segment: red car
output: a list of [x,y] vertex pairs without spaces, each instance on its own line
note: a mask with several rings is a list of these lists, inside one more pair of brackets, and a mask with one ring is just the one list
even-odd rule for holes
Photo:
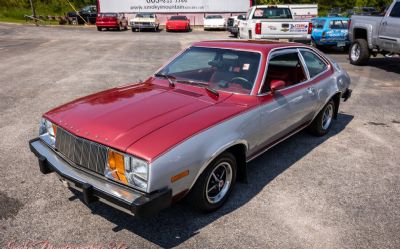
[[105,27],[107,30],[111,28],[113,29],[122,30],[122,29],[127,30],[128,28],[128,21],[125,16],[125,15],[118,13],[99,13],[96,19],[96,24],[98,31],[102,31]]
[[218,209],[225,203],[237,181],[253,184],[265,184],[256,177],[247,177],[247,163],[275,145],[305,128],[319,137],[328,133],[335,119],[341,117],[338,113],[341,99],[347,100],[351,95],[349,75],[337,63],[314,48],[302,44],[267,41],[226,40],[198,42],[185,49],[172,60],[143,82],[114,88],[76,100],[45,113],[40,124],[39,137],[30,141],[30,149],[38,157],[40,171],[45,174],[55,172],[66,187],[83,192],[83,199],[87,204],[100,201],[131,214],[139,216],[151,216],[187,195],[190,204],[197,209],[208,212]]
[[185,16],[173,16],[167,21],[166,26],[166,30],[167,32],[172,31],[185,31],[189,32],[191,29],[190,24],[190,20]]

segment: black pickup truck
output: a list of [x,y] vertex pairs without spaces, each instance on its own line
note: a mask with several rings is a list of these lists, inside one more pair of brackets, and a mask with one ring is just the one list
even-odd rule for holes
[[96,23],[97,11],[97,7],[94,5],[89,5],[87,6],[86,6],[76,12],[74,11],[66,13],[69,20],[69,21],[74,20],[76,20],[78,24],[86,24],[84,23],[94,24]]

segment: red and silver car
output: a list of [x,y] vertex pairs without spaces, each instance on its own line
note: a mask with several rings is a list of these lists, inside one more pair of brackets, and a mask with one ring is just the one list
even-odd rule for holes
[[98,31],[102,31],[104,28],[108,30],[108,29],[112,29],[123,30],[121,29],[127,30],[128,28],[128,21],[125,16],[124,14],[116,13],[99,13],[97,16],[96,20],[96,24]]
[[351,95],[349,75],[336,63],[314,48],[300,44],[262,41],[250,41],[231,40],[198,42],[184,50],[144,82],[115,88],[78,99],[54,109],[44,114],[40,124],[39,137],[30,141],[30,149],[38,157],[41,173],[55,172],[65,186],[82,191],[85,203],[100,201],[137,216],[150,216],[167,207],[173,202],[187,196],[194,207],[204,211],[214,211],[224,204],[237,181],[246,181],[247,163],[278,143],[305,128],[319,137],[327,134],[337,116],[341,99],[347,100]]
[[167,32],[172,31],[185,31],[189,32],[191,29],[190,24],[190,20],[185,16],[173,16],[167,20],[166,25],[166,30]]

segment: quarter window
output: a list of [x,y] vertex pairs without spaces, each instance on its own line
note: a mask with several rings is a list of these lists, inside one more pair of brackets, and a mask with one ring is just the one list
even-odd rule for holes
[[400,2],[397,2],[394,6],[390,14],[391,17],[400,17]]
[[308,51],[301,51],[302,57],[303,55],[304,60],[309,72],[310,76],[311,79],[321,73],[327,69],[327,65],[325,62],[312,52]]

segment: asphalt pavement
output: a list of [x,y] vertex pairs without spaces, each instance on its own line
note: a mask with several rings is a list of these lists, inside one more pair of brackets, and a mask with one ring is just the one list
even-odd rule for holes
[[340,114],[329,135],[319,138],[301,132],[267,152],[249,164],[249,184],[237,184],[232,196],[223,208],[212,214],[198,213],[181,201],[151,219],[138,219],[100,203],[88,207],[81,201],[82,197],[63,187],[55,175],[41,175],[36,158],[29,150],[28,141],[37,136],[40,117],[46,111],[76,98],[106,89],[144,80],[165,63],[169,58],[194,41],[229,38],[228,32],[206,32],[197,30],[187,33],[112,31],[99,32],[93,28],[37,27],[26,25],[0,24],[0,247],[29,246],[36,248],[40,246],[103,247],[155,248],[159,247],[206,248],[400,248],[400,58],[371,58],[368,66],[358,67],[348,64],[347,54],[334,50],[324,51],[336,59],[349,73],[352,79],[353,97],[340,106]]

